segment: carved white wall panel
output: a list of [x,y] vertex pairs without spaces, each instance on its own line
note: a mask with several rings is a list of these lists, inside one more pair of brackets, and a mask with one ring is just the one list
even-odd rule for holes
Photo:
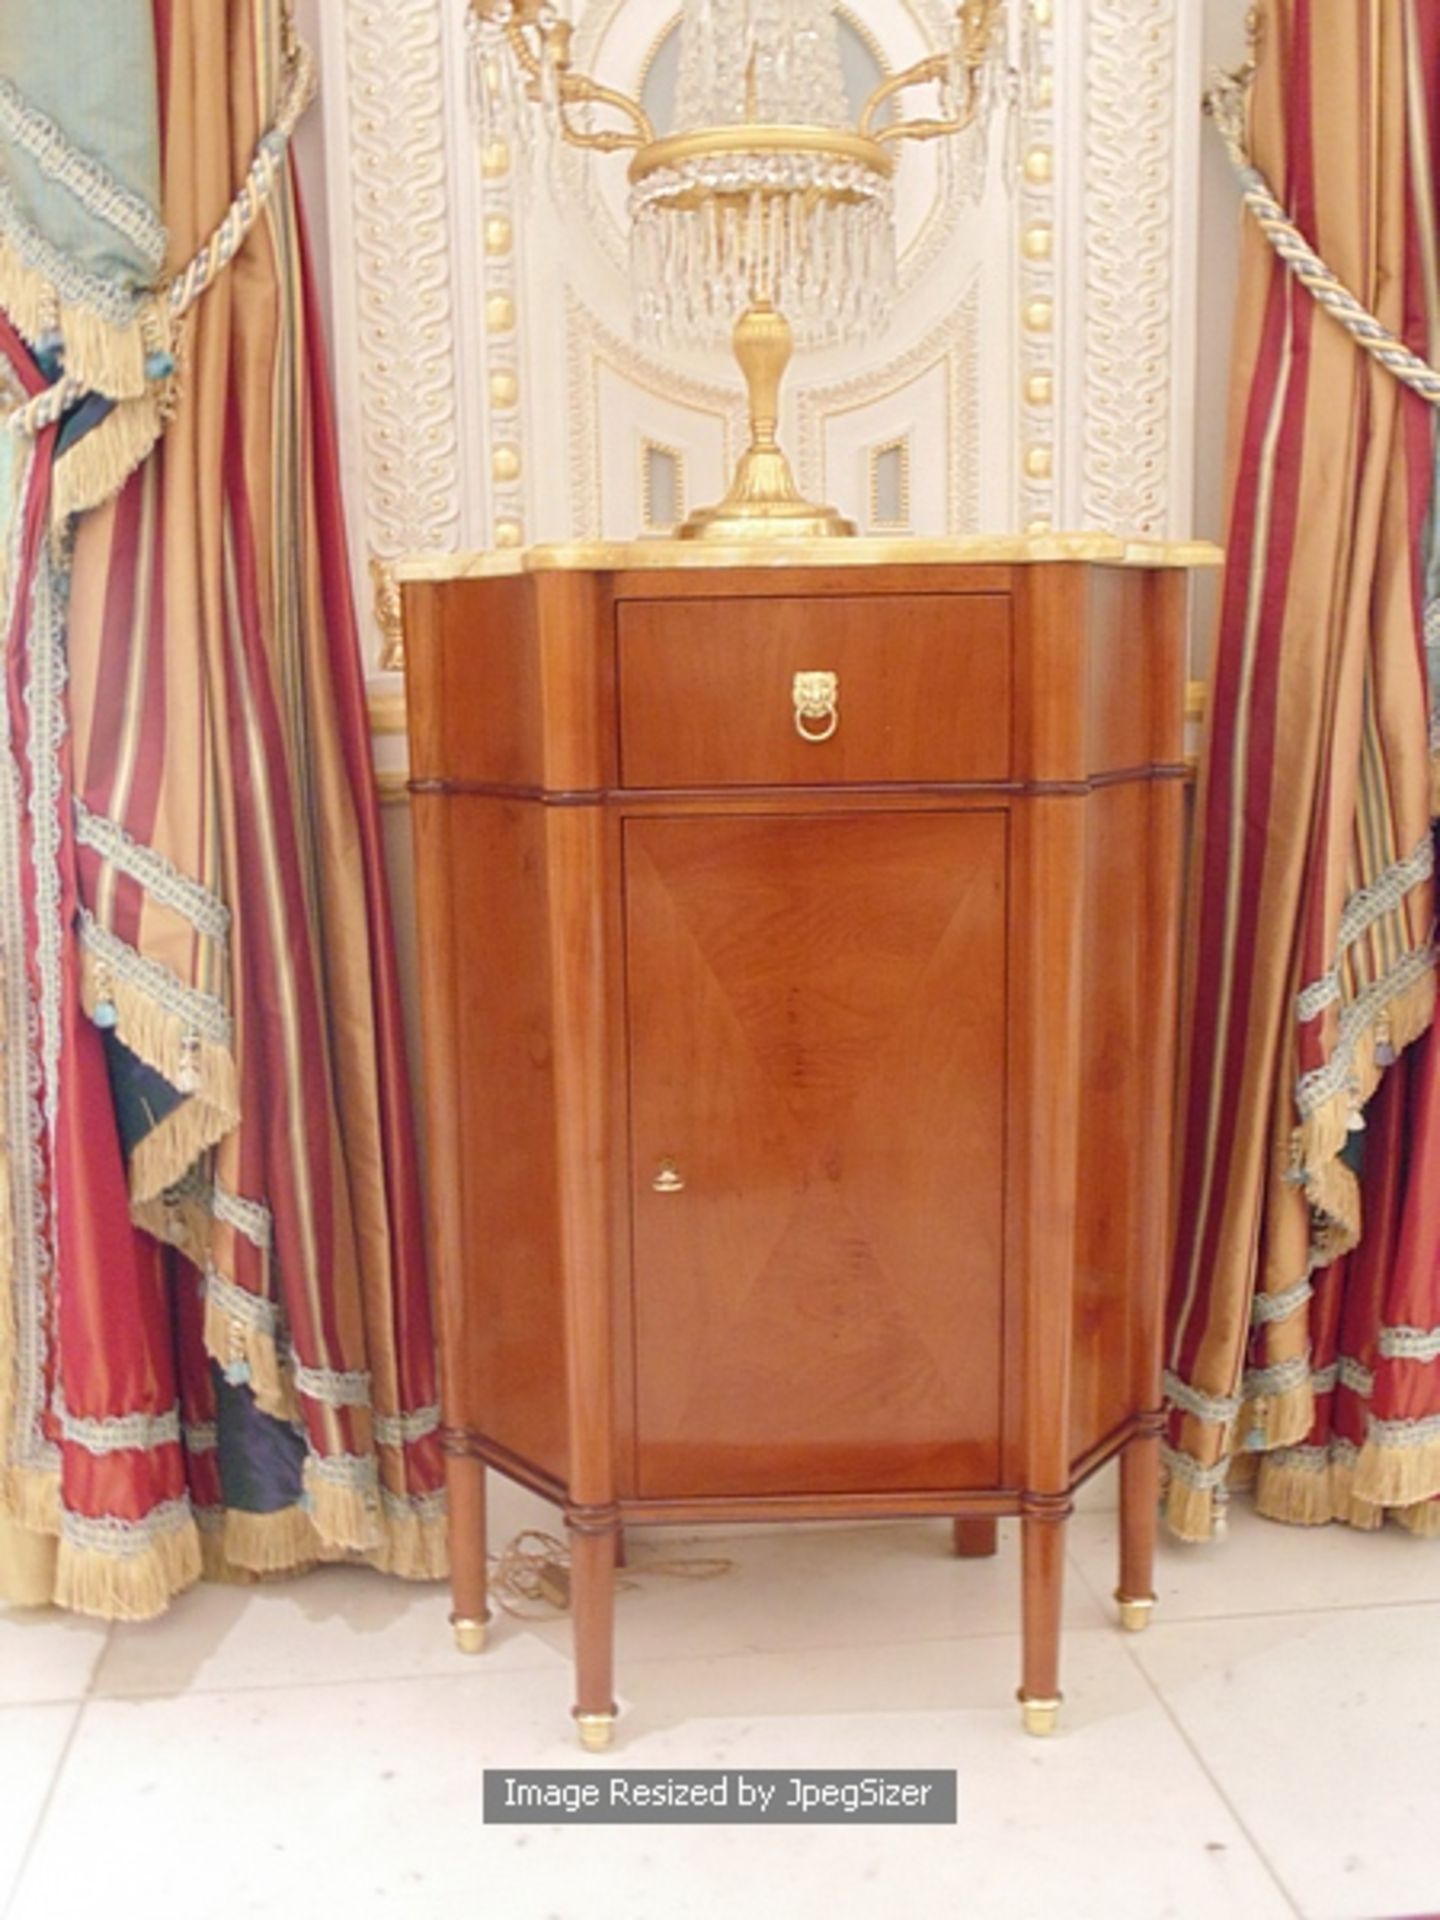
[[643,449],[647,439],[672,450],[683,457],[686,493],[691,505],[722,494],[743,441],[744,409],[737,390],[663,372],[621,336],[610,331],[572,293],[568,305],[568,393],[575,411],[570,440],[569,482],[573,533],[627,539],[645,530]]
[[[445,87],[443,109],[448,207],[460,485],[459,545],[466,550],[490,546],[509,536],[503,524],[507,510],[518,518],[523,539],[526,505],[523,473],[517,491],[495,481],[493,448],[512,438],[509,414],[520,409],[525,371],[523,334],[491,336],[481,325],[488,279],[493,276],[503,285],[509,261],[506,238],[518,254],[524,243],[525,221],[516,214],[516,181],[510,167],[498,172],[486,166],[469,109],[470,87],[465,7],[457,0],[440,0]],[[515,397],[503,374],[515,375]]]
[[1084,286],[1083,511],[1085,524],[1162,536],[1170,526],[1176,302],[1174,232],[1177,153],[1175,101],[1178,0],[1091,0],[1084,77],[1085,127]]
[[[819,492],[840,507],[863,533],[900,531],[940,537],[952,530],[945,491],[920,486],[919,477],[948,471],[948,437],[953,400],[949,368],[944,359],[933,363],[906,384],[876,400],[824,415],[820,425],[824,449],[823,470],[828,477]],[[887,513],[881,503],[878,458],[882,450],[898,450],[903,460],[902,497],[897,510]]]
[[877,530],[871,471],[871,453],[892,441],[904,441],[908,448],[909,513],[907,531],[919,536],[940,537],[979,530],[981,451],[978,336],[979,287],[976,281],[947,320],[900,357],[871,372],[832,384],[803,387],[798,400],[798,467],[812,496],[838,506],[862,531]]
[[461,521],[456,404],[455,328],[451,294],[441,17],[436,0],[349,0],[343,9],[346,40],[350,201],[349,288],[341,282],[336,305],[351,308],[359,406],[364,518],[370,548],[383,556],[454,543]]

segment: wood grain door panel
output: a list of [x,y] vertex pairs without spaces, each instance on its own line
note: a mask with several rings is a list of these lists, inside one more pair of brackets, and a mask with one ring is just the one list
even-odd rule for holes
[[[973,812],[631,820],[625,830],[639,1490],[644,1497],[998,1485],[1001,1367],[1006,815]],[[652,1183],[663,1160],[674,1161],[684,1190],[658,1193]]]
[[[1005,594],[915,595],[623,603],[618,610],[622,782],[632,789],[1005,780],[1010,774],[1010,600]],[[833,673],[839,682],[838,723],[832,738],[819,742],[801,739],[795,725],[794,677],[813,670]]]

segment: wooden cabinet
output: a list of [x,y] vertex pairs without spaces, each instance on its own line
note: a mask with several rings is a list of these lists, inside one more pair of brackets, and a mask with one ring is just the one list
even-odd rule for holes
[[611,1580],[621,1529],[653,1522],[950,1516],[959,1553],[989,1551],[999,1515],[1022,1516],[1025,1724],[1046,1732],[1056,1714],[1063,1528],[1076,1484],[1122,1453],[1121,1619],[1143,1625],[1152,1597],[1183,773],[1180,746],[1185,575],[1165,553],[1092,544],[1100,559],[1042,559],[1018,542],[983,564],[955,546],[884,564],[858,543],[727,566],[669,547],[552,551],[411,576],[404,588],[433,1238],[439,1293],[457,1633],[478,1645],[485,1618],[484,1472],[497,1468],[557,1502],[570,1528],[580,1733],[601,1746],[612,1726]]

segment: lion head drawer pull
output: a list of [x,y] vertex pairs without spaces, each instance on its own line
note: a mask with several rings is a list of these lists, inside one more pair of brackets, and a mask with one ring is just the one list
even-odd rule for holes
[[795,674],[793,686],[796,729],[802,739],[812,744],[820,744],[830,739],[836,732],[839,724],[838,705],[838,675],[832,672],[820,671],[805,671]]

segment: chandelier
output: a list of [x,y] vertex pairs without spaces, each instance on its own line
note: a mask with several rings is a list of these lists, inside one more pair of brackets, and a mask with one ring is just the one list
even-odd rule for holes
[[[947,46],[876,85],[856,120],[847,101],[834,0],[683,0],[675,133],[658,135],[641,103],[574,70],[571,25],[554,0],[470,0],[469,22],[482,133],[532,156],[537,119],[553,141],[600,153],[629,152],[632,287],[637,331],[655,345],[701,345],[729,336],[747,386],[751,435],[726,499],[689,517],[681,538],[739,539],[850,534],[856,529],[834,509],[805,501],[777,438],[780,387],[795,345],[818,345],[865,336],[882,323],[894,298],[896,278],[894,177],[901,144],[971,133],[982,155],[995,105],[1015,99],[1020,75],[1007,61],[1006,0],[965,0],[955,8]],[[931,109],[905,119],[900,96],[933,87]]]

